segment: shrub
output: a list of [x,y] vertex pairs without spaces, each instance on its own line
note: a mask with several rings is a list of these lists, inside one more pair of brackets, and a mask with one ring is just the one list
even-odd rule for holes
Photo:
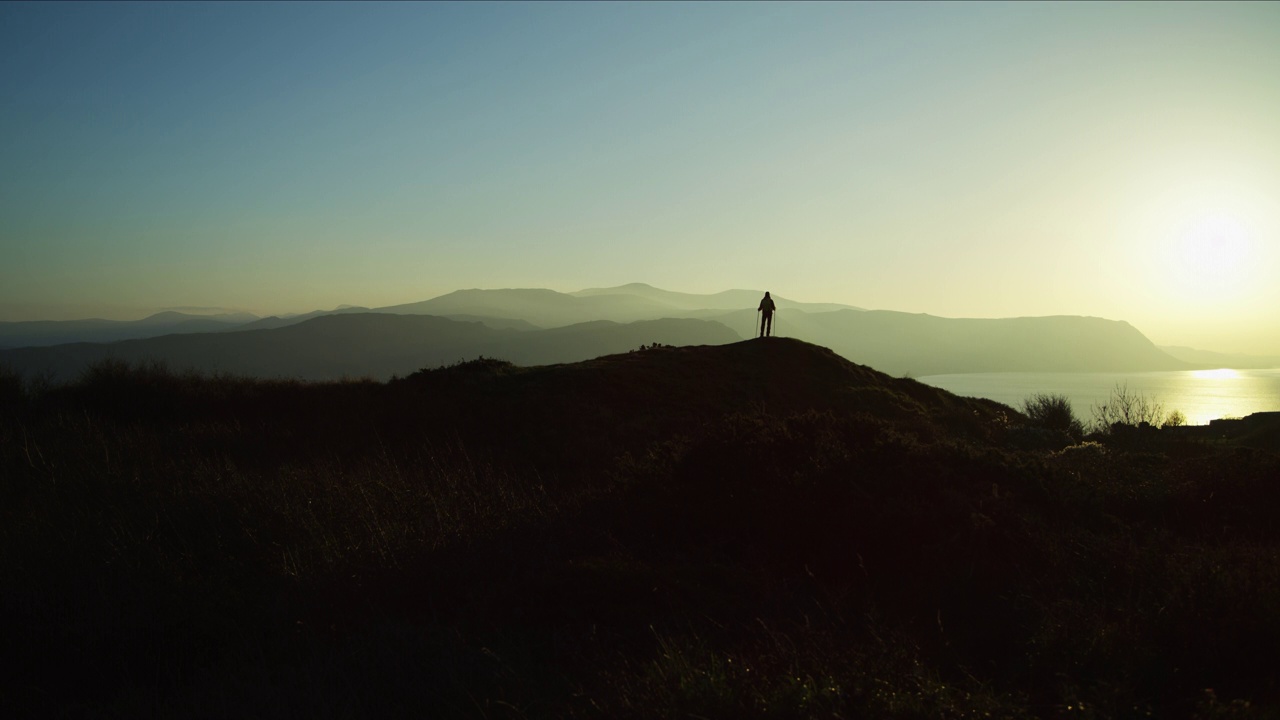
[[1053,431],[1061,432],[1078,441],[1084,434],[1083,425],[1075,416],[1070,402],[1064,395],[1036,394],[1025,399],[1023,411],[1028,417],[1031,425]]
[[26,393],[25,384],[21,375],[7,366],[0,365],[0,406],[11,404],[15,405],[24,399]]
[[413,378],[439,377],[494,376],[510,374],[518,368],[509,361],[479,355],[475,360],[460,360],[454,363],[433,368],[423,368],[409,375],[406,379]]
[[1110,432],[1114,425],[1137,427],[1145,424],[1160,428],[1165,418],[1162,405],[1153,398],[1148,397],[1141,393],[1128,391],[1127,384],[1118,384],[1113,388],[1109,401],[1091,407],[1096,431],[1104,433]]
[[14,408],[27,403],[35,403],[52,389],[54,385],[51,372],[47,370],[35,372],[26,376],[8,366],[0,364],[0,408]]

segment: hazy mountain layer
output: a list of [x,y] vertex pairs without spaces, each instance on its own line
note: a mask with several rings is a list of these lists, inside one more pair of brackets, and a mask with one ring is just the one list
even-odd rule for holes
[[[617,295],[629,295],[645,298],[672,308],[689,311],[710,310],[734,310],[757,307],[764,291],[736,289],[712,294],[700,294],[682,293],[664,290],[642,283],[634,283],[611,288],[593,288],[570,293],[576,297],[593,297]],[[859,310],[855,306],[832,303],[802,303],[771,294],[779,310],[797,309],[809,312],[818,312],[845,309]]]
[[1181,346],[1160,346],[1161,350],[1175,358],[1194,365],[1212,368],[1233,368],[1237,369],[1270,368],[1280,367],[1280,357],[1258,356],[1230,353],[1218,353]]
[[[795,338],[831,348],[846,358],[894,375],[909,374],[916,376],[949,373],[1018,371],[1064,372],[1144,371],[1188,369],[1194,365],[1168,355],[1126,322],[1078,316],[986,319],[943,318],[929,315],[882,311],[843,310],[820,312],[780,309],[774,319],[774,335]],[[758,332],[759,314],[753,310],[722,312],[708,310],[695,314],[699,318],[716,320],[749,338]]]
[[346,376],[372,376],[380,379],[481,356],[500,357],[526,366],[574,361],[635,349],[648,344],[681,345],[721,344],[741,340],[740,336],[717,322],[688,319],[671,319],[621,324],[603,321],[548,330],[495,329],[479,322],[464,322],[437,317],[379,313],[329,314],[282,328],[223,333],[184,334],[106,344],[85,343],[0,351],[0,362],[26,374],[49,373],[57,380],[72,379],[91,363],[108,357],[127,361],[158,360],[177,370],[188,369],[265,377],[293,377],[305,379],[331,379]]
[[342,306],[330,311],[318,310],[303,314],[287,316],[271,316],[233,328],[227,329],[232,331],[249,330],[274,329],[298,324],[314,318],[328,315],[362,313],[371,312],[368,308],[352,306]]
[[[945,373],[1012,371],[1124,371],[1185,369],[1191,365],[1166,354],[1128,323],[1088,317],[1062,316],[1036,318],[960,319],[887,311],[868,311],[833,305],[796,303],[779,298],[774,333],[830,347],[849,359],[889,373],[923,375]],[[719,321],[747,338],[756,334],[758,291],[733,290],[711,295],[678,294],[639,283],[612,288],[590,289],[567,295],[548,290],[464,290],[414,305],[383,308],[394,312],[439,310],[473,315],[519,318],[535,324],[556,325],[569,319],[600,318],[622,321],[645,317],[692,317]]]
[[[613,288],[589,289],[567,294],[545,289],[475,289],[461,290],[421,302],[379,308],[375,311],[408,314],[428,314],[440,316],[463,315],[524,320],[540,327],[553,327],[597,320],[621,322],[669,317],[696,317],[731,310],[756,308],[764,291],[734,290],[704,295],[672,292],[637,283]],[[774,298],[780,310],[796,309],[816,312],[843,309],[857,310],[851,306],[826,303],[800,303],[781,298]]]
[[675,308],[664,303],[634,295],[604,295],[587,298],[581,298],[545,289],[507,289],[493,290],[469,289],[454,292],[421,302],[378,308],[377,311],[405,314],[426,314],[439,316],[464,315],[522,320],[541,327],[555,327],[599,320],[626,322],[655,319],[673,316]]
[[152,337],[174,333],[214,332],[242,326],[257,320],[256,316],[242,313],[210,315],[195,315],[169,311],[155,314],[136,321],[121,321],[98,319],[63,321],[40,321],[0,322],[0,348],[12,348],[55,345],[73,342],[112,342],[121,340]]
[[[779,312],[775,318],[774,333],[830,347],[848,359],[893,374],[925,375],[951,373],[1016,371],[1063,372],[1139,371],[1188,369],[1189,365],[1166,354],[1127,322],[1075,316],[987,319],[959,319],[886,311],[842,311],[821,313]],[[712,317],[742,332],[757,320],[755,312],[741,311]]]
[[[716,343],[756,335],[758,290],[733,290],[705,295],[672,292],[637,283],[611,288],[595,288],[567,294],[545,289],[461,290],[421,302],[373,309],[347,307],[286,318],[268,317],[242,325],[231,316],[201,317],[167,313],[133,323],[100,321],[0,324],[0,346],[51,345],[74,340],[97,342],[216,330],[233,333],[289,328],[331,315],[425,315],[483,324],[487,330],[535,333],[518,341],[488,334],[456,335],[452,330],[415,346],[414,341],[386,338],[368,346],[362,335],[369,327],[393,327],[395,321],[364,320],[342,326],[342,353],[324,347],[306,350],[279,345],[276,359],[243,360],[241,352],[219,348],[259,345],[260,338],[222,344],[213,341],[169,340],[155,345],[127,346],[112,352],[138,353],[154,351],[184,366],[249,372],[251,368],[265,368],[269,375],[328,377],[343,373],[380,376],[417,369],[406,365],[413,356],[444,363],[488,353],[523,364],[578,360],[654,342],[685,344],[672,336],[646,337],[638,330],[607,325],[676,318],[716,321],[730,329]],[[847,358],[895,375],[1007,371],[1143,371],[1225,366],[1263,367],[1275,364],[1178,348],[1175,356],[1157,347],[1126,322],[1074,316],[988,319],[960,319],[887,311],[869,311],[833,304],[799,303],[778,297],[774,333],[829,347]],[[18,353],[10,362],[28,368],[37,357],[64,375],[85,364],[74,358],[101,356],[102,348],[83,348],[44,355]],[[713,341],[698,335],[689,341],[701,345]],[[539,333],[543,327],[565,331]]]

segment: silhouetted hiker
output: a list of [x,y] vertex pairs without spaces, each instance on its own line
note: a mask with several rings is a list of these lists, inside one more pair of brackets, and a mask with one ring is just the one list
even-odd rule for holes
[[760,329],[760,336],[767,336],[771,334],[772,317],[776,307],[770,296],[770,293],[766,291],[764,296],[759,305],[758,312],[762,313]]

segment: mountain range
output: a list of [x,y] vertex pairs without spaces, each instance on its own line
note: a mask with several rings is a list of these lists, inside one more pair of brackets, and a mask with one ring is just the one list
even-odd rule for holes
[[[566,293],[545,289],[464,289],[419,302],[375,308],[349,306],[286,317],[260,318],[245,314],[194,315],[169,311],[130,322],[99,320],[0,323],[0,364],[24,373],[42,373],[59,380],[71,379],[91,363],[110,357],[128,361],[159,360],[179,370],[322,379],[350,376],[388,377],[480,356],[496,357],[524,365],[571,362],[650,345],[717,345],[755,336],[760,291],[739,289],[704,295],[673,292],[638,283]],[[1066,316],[987,319],[949,318],[825,303],[803,303],[776,296],[775,334],[829,347],[849,360],[898,376],[1007,371],[1137,371],[1189,369],[1199,367],[1270,367],[1275,359],[1220,355],[1186,348],[1159,348],[1128,323],[1092,317]]]
[[740,336],[721,324],[697,319],[663,319],[622,324],[609,321],[596,321],[546,330],[522,330],[492,327],[480,322],[435,317],[366,312],[325,315],[284,327],[221,333],[191,333],[106,343],[81,343],[0,351],[0,361],[26,374],[45,374],[55,380],[70,380],[91,364],[110,358],[127,362],[160,361],[174,369],[262,377],[293,377],[309,380],[361,377],[386,378],[483,356],[503,358],[521,365],[547,365],[633,350],[642,345],[718,345],[741,340]]
[[256,316],[245,313],[200,315],[171,311],[157,313],[139,320],[129,321],[94,319],[63,321],[34,321],[0,322],[0,349],[52,345],[77,342],[110,342],[178,333],[213,332],[238,328],[258,320]]

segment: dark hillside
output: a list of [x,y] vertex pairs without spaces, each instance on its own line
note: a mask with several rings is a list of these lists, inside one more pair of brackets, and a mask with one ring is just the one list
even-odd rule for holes
[[[680,347],[660,346],[570,364],[514,369],[488,376],[508,397],[531,396],[564,415],[568,405],[592,404],[670,420],[691,417],[713,417],[726,412],[754,410],[778,414],[813,409],[873,412],[894,420],[910,422],[967,419],[973,429],[1009,411],[1004,406],[984,400],[962,398],[913,380],[896,378],[847,360],[828,349],[791,338],[767,338],[713,346]],[[456,370],[447,368],[417,373],[405,379],[406,385],[438,383]]]
[[[439,417],[472,437],[489,436],[500,447],[517,438],[528,458],[549,454],[565,462],[568,447],[594,464],[628,450],[641,450],[653,442],[691,432],[730,413],[756,413],[780,416],[811,411],[865,413],[902,425],[928,439],[948,435],[988,440],[1008,423],[1009,408],[983,399],[961,398],[913,380],[895,378],[848,361],[825,348],[786,338],[769,338],[717,346],[657,347],[566,365],[526,368],[462,367],[420,372],[390,387],[401,394],[398,400],[419,408],[429,401]],[[579,439],[590,437],[590,444],[580,444]]]
[[766,718],[1274,717],[1280,708],[1280,535],[1273,517],[1280,493],[1274,417],[1252,418],[1205,434],[1122,427],[1074,446],[1007,407],[963,398],[846,361],[823,347],[779,338],[697,347],[655,347],[568,364],[527,367],[481,358],[387,382],[310,383],[177,374],[155,366],[100,363],[69,386],[48,388],[0,373],[0,624],[0,715],[7,717],[647,717]]

